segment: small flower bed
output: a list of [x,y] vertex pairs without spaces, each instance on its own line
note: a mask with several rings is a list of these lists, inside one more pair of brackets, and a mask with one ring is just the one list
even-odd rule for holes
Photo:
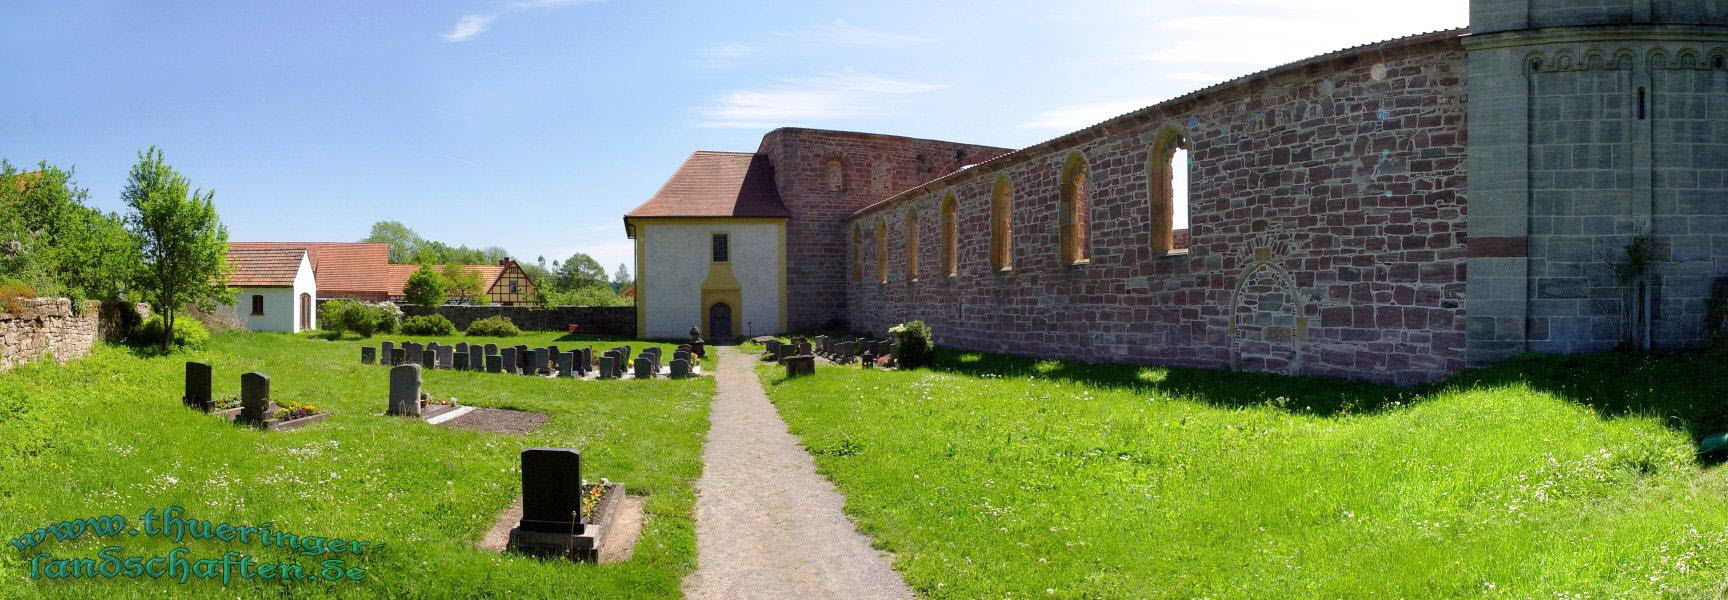
[[580,505],[580,518],[582,523],[593,523],[596,509],[610,482],[603,478],[600,484],[584,484],[583,492]]
[[215,402],[212,409],[218,411],[238,408],[240,405],[240,398],[236,396],[230,396]]
[[275,418],[282,421],[290,421],[311,416],[319,412],[315,405],[295,402],[288,407],[279,409],[275,414]]

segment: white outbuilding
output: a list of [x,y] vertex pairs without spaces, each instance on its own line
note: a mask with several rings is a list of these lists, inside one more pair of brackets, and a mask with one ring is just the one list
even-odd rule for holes
[[317,289],[312,261],[307,251],[300,249],[240,249],[230,248],[227,257],[232,269],[228,284],[237,294],[234,311],[250,330],[293,333],[316,328],[316,305]]

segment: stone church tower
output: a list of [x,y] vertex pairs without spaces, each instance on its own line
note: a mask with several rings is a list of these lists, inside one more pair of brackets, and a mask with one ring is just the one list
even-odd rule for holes
[[1728,6],[1725,0],[1472,0],[1470,34],[1464,39],[1468,72],[1468,225],[1467,360],[1478,365],[1525,351],[1569,353],[1602,350],[1625,344],[1647,347],[1679,347],[1703,342],[1707,304],[1728,261]]

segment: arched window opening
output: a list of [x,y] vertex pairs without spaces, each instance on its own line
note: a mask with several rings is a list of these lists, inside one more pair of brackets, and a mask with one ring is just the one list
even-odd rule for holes
[[1070,155],[1063,168],[1060,180],[1059,194],[1061,259],[1067,264],[1079,264],[1089,260],[1089,218],[1088,187],[1089,168],[1084,159],[1078,152]]
[[1151,212],[1150,241],[1152,255],[1159,256],[1182,252],[1188,248],[1189,202],[1190,193],[1187,142],[1177,131],[1165,131],[1154,142],[1147,167],[1150,186],[1148,199]]
[[916,207],[908,210],[905,229],[906,257],[905,264],[907,281],[914,282],[918,280],[918,249],[919,225]]
[[953,193],[949,193],[944,198],[941,204],[942,250],[942,270],[944,275],[950,277],[957,276],[957,221],[956,217],[957,207],[957,199]]
[[842,161],[836,157],[830,157],[825,162],[825,174],[829,191],[832,192],[839,192],[844,190],[844,171]]
[[887,231],[885,222],[882,218],[878,218],[876,223],[875,240],[876,274],[880,283],[886,284],[888,280],[887,261]]
[[998,271],[1012,269],[1012,192],[1010,184],[1006,176],[1000,176],[996,179],[991,196],[991,247],[992,267]]
[[851,278],[854,282],[862,280],[862,228],[855,225],[852,234]]

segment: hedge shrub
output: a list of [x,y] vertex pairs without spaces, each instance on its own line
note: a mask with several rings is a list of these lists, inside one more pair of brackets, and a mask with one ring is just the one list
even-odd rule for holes
[[934,345],[931,340],[931,330],[927,324],[920,320],[907,322],[890,329],[890,333],[894,334],[898,342],[894,352],[896,368],[913,369],[927,365],[934,350]]
[[[200,322],[186,315],[180,315],[175,319],[173,345],[187,349],[199,349],[206,346],[210,338],[210,334]],[[160,345],[164,334],[164,321],[161,315],[152,315],[139,326],[133,335],[134,344],[142,346],[153,346]]]
[[477,320],[471,323],[467,329],[466,334],[472,336],[505,337],[521,335],[521,331],[508,317],[500,316],[494,316]]
[[450,320],[441,314],[424,315],[408,317],[402,323],[402,333],[416,335],[432,335],[436,336],[451,335],[456,332],[456,328]]

